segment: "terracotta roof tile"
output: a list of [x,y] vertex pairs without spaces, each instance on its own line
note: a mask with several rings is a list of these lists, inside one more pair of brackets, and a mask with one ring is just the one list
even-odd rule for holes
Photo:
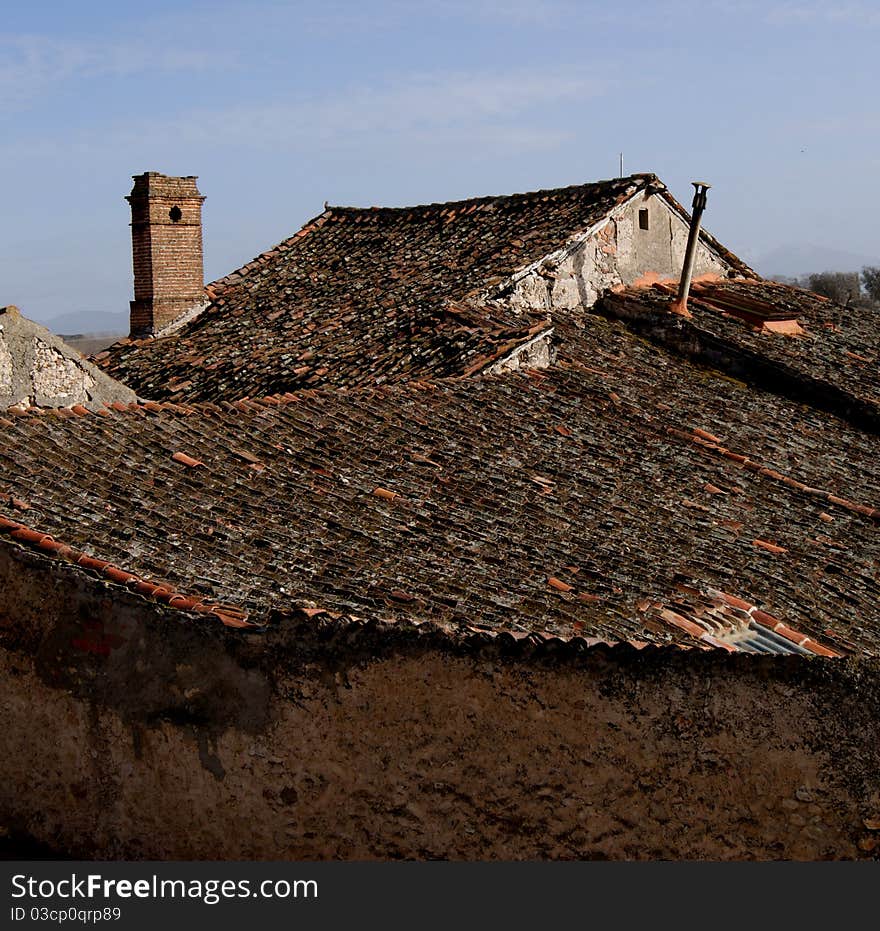
[[[607,215],[620,202],[651,185],[664,189],[652,174],[635,176],[547,191],[397,209],[332,207],[286,241],[207,288],[212,306],[173,335],[155,340],[122,340],[95,360],[102,368],[153,400],[182,397],[203,400],[279,394],[302,386],[355,385],[476,373],[548,327],[544,314],[520,315],[495,303],[481,305],[474,296],[553,251]],[[732,256],[735,268],[746,269]]]
[[72,563],[113,583],[124,586],[140,595],[160,601],[178,610],[211,614],[218,617],[225,625],[239,628],[256,626],[248,619],[246,611],[231,605],[205,604],[202,599],[182,595],[169,586],[142,579],[137,575],[118,568],[105,560],[96,558],[58,541],[46,534],[0,516],[0,544],[4,533],[17,543],[55,558]]
[[204,467],[204,463],[189,456],[182,452],[178,451],[173,454],[171,458],[175,461],[189,468],[193,468]]
[[[537,378],[523,374],[333,391],[303,391],[268,400],[110,411],[109,417],[17,417],[0,452],[0,514],[12,496],[29,502],[29,536],[17,543],[10,533],[22,525],[6,514],[0,520],[0,545],[29,545],[51,557],[50,540],[68,543],[68,562],[84,557],[107,585],[125,571],[140,579],[124,587],[185,610],[189,599],[204,598],[192,611],[216,614],[231,625],[295,616],[315,605],[328,616],[394,624],[424,622],[467,636],[536,632],[573,643],[674,644],[700,650],[740,648],[730,632],[768,618],[804,636],[791,648],[805,653],[880,651],[880,546],[873,506],[880,500],[878,438],[831,415],[711,374],[630,335],[624,326],[596,317],[584,328],[560,319],[560,363]],[[827,509],[834,508],[836,541],[814,543]],[[179,451],[206,466],[196,476],[172,462]],[[785,556],[772,558],[751,540],[785,544]],[[702,496],[699,510],[685,503],[708,484],[728,493]],[[266,467],[257,477],[232,450],[244,451]],[[206,607],[211,601],[240,609]],[[562,422],[571,436],[552,429]]]

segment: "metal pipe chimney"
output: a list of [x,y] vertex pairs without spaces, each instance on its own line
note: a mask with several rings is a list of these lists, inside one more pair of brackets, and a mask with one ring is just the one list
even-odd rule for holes
[[695,193],[692,204],[692,216],[680,282],[678,294],[675,304],[678,312],[687,314],[687,303],[694,267],[701,224],[701,219],[707,203],[707,191],[712,185],[699,181],[691,182],[695,188]]

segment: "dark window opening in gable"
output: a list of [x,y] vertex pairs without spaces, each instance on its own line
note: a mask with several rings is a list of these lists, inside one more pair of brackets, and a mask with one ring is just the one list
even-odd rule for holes
[[639,228],[642,230],[649,230],[649,212],[647,208],[639,209]]
[[177,206],[173,206],[169,212],[169,216],[172,222],[178,222],[182,217],[182,213],[181,209]]

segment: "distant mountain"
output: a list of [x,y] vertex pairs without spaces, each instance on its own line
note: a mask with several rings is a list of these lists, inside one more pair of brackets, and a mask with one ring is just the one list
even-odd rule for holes
[[826,271],[847,272],[859,271],[866,265],[880,265],[880,256],[871,257],[829,247],[807,244],[796,245],[792,244],[779,247],[763,255],[751,263],[753,268],[761,274],[768,277],[776,276],[797,277]]
[[82,310],[68,312],[40,322],[57,335],[92,334],[127,334],[129,329],[129,318],[127,313],[123,312],[118,313]]

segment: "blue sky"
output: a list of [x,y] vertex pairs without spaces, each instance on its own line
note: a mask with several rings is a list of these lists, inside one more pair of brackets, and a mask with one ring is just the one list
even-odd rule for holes
[[15,303],[38,321],[77,311],[126,311],[132,285],[127,195],[134,173],[197,174],[203,195],[206,277],[217,278],[294,231],[324,204],[398,205],[564,185],[616,175],[621,150],[626,171],[654,171],[688,204],[691,177],[713,182],[705,225],[741,256],[751,261],[781,246],[811,244],[880,259],[878,48],[880,5],[875,2],[749,2],[598,3],[563,0],[429,0],[418,2],[211,3],[155,0],[145,3],[83,2],[4,4],[0,35],[0,160],[3,182],[0,233],[0,304]]

